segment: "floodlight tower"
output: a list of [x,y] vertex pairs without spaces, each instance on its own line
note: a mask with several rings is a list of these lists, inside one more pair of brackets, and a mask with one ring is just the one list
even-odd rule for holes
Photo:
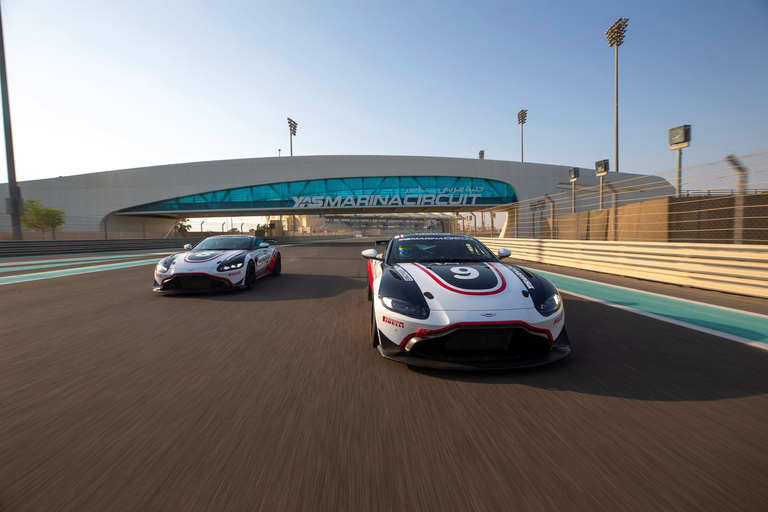
[[287,118],[288,123],[289,127],[290,137],[290,155],[293,156],[292,149],[292,137],[296,135],[297,123],[293,120],[291,118]]
[[518,123],[521,127],[521,162],[524,162],[523,143],[523,126],[527,119],[527,111],[528,110],[524,109],[519,111],[517,115],[518,119]]
[[628,18],[619,18],[605,33],[609,47],[615,47],[615,142],[615,158],[614,156],[615,171],[619,173],[619,151],[618,134],[619,130],[618,119],[618,48],[623,42],[628,22]]

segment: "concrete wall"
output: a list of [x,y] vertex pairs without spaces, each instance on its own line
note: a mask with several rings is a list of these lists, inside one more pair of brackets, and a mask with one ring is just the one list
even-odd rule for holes
[[[303,156],[305,157],[259,158],[187,163],[120,170],[23,182],[19,183],[24,198],[38,199],[47,207],[63,209],[69,217],[98,219],[98,230],[103,230],[105,217],[115,211],[134,206],[186,195],[237,187],[298,180],[366,176],[390,176],[439,175],[487,178],[507,182],[515,189],[521,202],[555,192],[559,185],[569,185],[566,166],[503,161],[436,157],[384,156]],[[107,223],[110,229],[141,230],[142,220],[111,216]],[[596,185],[599,181],[585,169],[579,181],[579,185]],[[608,181],[622,181],[636,175],[622,173],[609,173]],[[0,231],[10,231],[9,215],[0,215]],[[173,219],[160,219],[157,223],[160,230],[172,227]],[[0,196],[7,197],[7,184],[0,184]],[[66,224],[63,231],[70,229]]]

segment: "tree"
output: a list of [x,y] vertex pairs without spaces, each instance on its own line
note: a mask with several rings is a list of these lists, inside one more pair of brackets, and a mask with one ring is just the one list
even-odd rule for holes
[[21,222],[23,227],[28,230],[40,231],[44,238],[46,230],[51,229],[53,238],[55,241],[55,229],[65,224],[66,215],[63,210],[51,208],[43,207],[40,200],[26,199],[24,202],[24,213],[21,218]]
[[176,225],[178,232],[182,233],[186,233],[190,232],[191,228],[191,224],[188,223],[190,219],[184,218],[180,219],[178,219]]

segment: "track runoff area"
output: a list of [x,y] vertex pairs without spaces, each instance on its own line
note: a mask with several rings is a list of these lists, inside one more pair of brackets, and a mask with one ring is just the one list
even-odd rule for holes
[[0,508],[12,510],[225,510],[248,509],[279,510],[506,509],[515,502],[531,509],[594,510],[768,510],[764,468],[768,466],[768,323],[766,301],[538,265],[529,267],[553,281],[563,292],[573,353],[557,364],[527,370],[486,372],[453,372],[413,368],[383,359],[367,342],[370,305],[365,299],[366,265],[359,252],[371,246],[371,239],[282,245],[283,275],[259,280],[253,291],[167,297],[150,291],[151,268],[167,251],[0,259],[0,354]]

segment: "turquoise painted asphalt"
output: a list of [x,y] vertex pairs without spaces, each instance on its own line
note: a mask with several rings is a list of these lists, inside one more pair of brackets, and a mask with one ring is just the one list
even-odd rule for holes
[[552,273],[539,270],[531,269],[535,273],[539,274],[551,281],[561,292],[570,293],[621,307],[625,309],[644,313],[687,326],[695,326],[703,330],[730,335],[730,339],[743,342],[757,342],[768,348],[768,316],[756,314],[640,291]]
[[150,260],[143,260],[108,264],[85,267],[80,267],[46,272],[34,273],[12,276],[0,277],[0,285],[17,283],[82,274],[87,273],[112,270],[137,266],[157,263],[160,258],[154,258]]
[[58,267],[71,266],[83,263],[89,263],[123,259],[125,260],[139,257],[150,256],[158,256],[158,261],[160,256],[169,253],[157,252],[150,252],[138,254],[108,255],[74,258],[66,258],[45,260],[41,260],[30,256],[31,261],[27,262],[23,261],[0,263],[0,273],[8,273],[16,271],[22,271],[40,269],[49,269]]

